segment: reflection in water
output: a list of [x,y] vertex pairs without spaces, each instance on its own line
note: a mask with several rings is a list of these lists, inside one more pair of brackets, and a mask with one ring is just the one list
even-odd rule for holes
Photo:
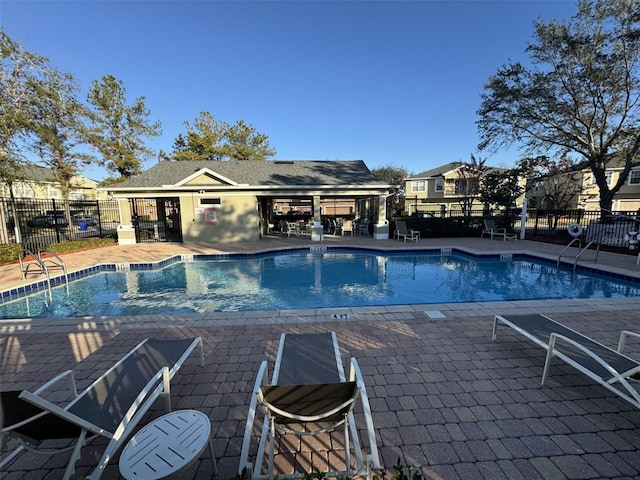
[[67,296],[64,287],[55,289],[53,302],[48,304],[44,292],[0,307],[0,318],[50,317],[104,315],[167,314],[215,311],[234,311],[317,308],[321,307],[443,303],[562,298],[619,297],[640,295],[640,285],[597,276],[556,269],[554,265],[527,260],[490,260],[454,254],[447,255],[431,254],[416,255],[408,253],[385,255],[362,253],[285,253],[244,258],[174,264],[161,270],[102,273],[73,282]]

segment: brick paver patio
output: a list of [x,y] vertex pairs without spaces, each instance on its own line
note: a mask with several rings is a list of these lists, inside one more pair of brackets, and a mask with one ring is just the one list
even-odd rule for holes
[[[261,360],[274,360],[280,332],[336,331],[344,359],[357,358],[367,384],[383,464],[390,470],[400,457],[405,464],[419,466],[428,479],[533,479],[640,478],[640,411],[559,361],[554,364],[548,386],[539,385],[545,352],[508,328],[500,329],[496,342],[491,341],[492,314],[542,312],[614,348],[621,329],[640,330],[638,315],[639,299],[594,299],[460,304],[199,314],[175,316],[0,321],[3,389],[34,389],[61,371],[73,368],[81,388],[86,386],[139,341],[148,337],[204,337],[206,367],[201,367],[195,357],[189,360],[172,382],[173,409],[194,408],[210,416],[220,478],[227,479],[236,474],[251,389]],[[186,251],[252,250],[292,244],[280,240],[261,244],[188,248],[183,245],[117,247],[64,256],[71,269],[92,263],[150,261]],[[40,456],[24,453],[8,467],[3,479],[53,479],[61,477],[68,455]],[[279,455],[276,463],[281,472],[290,471],[292,462],[322,468],[339,461],[332,449],[340,450],[340,445],[302,440],[297,455]],[[421,241],[417,247],[458,245],[473,251],[539,251],[553,259],[560,247],[520,241],[505,246],[503,242],[475,239],[447,240]],[[613,270],[638,275],[634,257],[601,253],[600,262]],[[85,447],[75,477],[86,475],[99,458],[104,441]],[[22,282],[16,265],[0,267],[0,290]],[[211,478],[211,461],[206,452],[198,464],[196,478]],[[116,456],[102,478],[119,479]],[[378,248],[406,248],[400,242],[368,242]],[[628,354],[640,359],[640,342],[630,342]],[[441,310],[444,319],[429,319],[424,310]],[[147,421],[163,414],[161,403],[147,415]],[[332,320],[332,313],[353,313],[349,320]],[[344,241],[363,244],[358,238]]]

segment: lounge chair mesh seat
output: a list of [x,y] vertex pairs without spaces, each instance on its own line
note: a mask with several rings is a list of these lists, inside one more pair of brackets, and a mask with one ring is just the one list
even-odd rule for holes
[[[35,444],[40,441],[53,439],[78,438],[82,429],[78,426],[70,423],[66,420],[60,417],[50,414],[45,415],[31,421],[20,427],[13,430],[13,434],[22,438],[27,442],[31,444]],[[1,395],[4,417],[4,426],[9,427],[42,413],[42,409],[20,398],[21,391],[4,391]]]
[[561,324],[547,316],[538,314],[509,316],[497,315],[494,318],[492,339],[496,340],[498,323],[502,323],[522,334],[546,350],[547,354],[541,382],[544,386],[549,375],[552,359],[557,357],[599,383],[636,407],[640,409],[640,394],[630,382],[640,379],[640,363],[632,358],[622,354],[627,336],[640,338],[639,334],[628,331],[622,331],[617,351],[608,347],[576,331]]
[[278,410],[289,412],[301,417],[316,417],[337,409],[336,413],[322,417],[323,422],[340,422],[344,420],[345,411],[341,407],[353,402],[356,394],[357,386],[356,382],[344,382],[346,383],[324,384],[294,385],[268,386],[262,387],[263,402],[272,406],[272,415],[279,425],[294,423],[300,423],[300,419],[295,419],[278,413]]
[[[261,363],[252,394],[238,473],[246,472],[250,478],[272,479],[274,475],[274,457],[277,432],[299,435],[314,435],[334,431],[339,425],[344,427],[345,471],[323,472],[328,476],[371,475],[372,469],[380,468],[374,429],[366,390],[356,359],[351,359],[350,379],[346,381],[335,333],[331,332],[324,334],[282,334],[271,383],[268,382],[267,361]],[[363,450],[354,418],[353,410],[358,400],[361,403],[368,435],[369,453],[363,459]],[[252,442],[254,422],[259,411],[264,413],[261,433],[257,439],[258,445],[254,464],[250,460],[249,450]],[[304,473],[283,474],[277,472],[278,478],[302,478]],[[351,450],[355,453],[356,469],[351,466]],[[268,446],[268,458],[265,466],[264,453]]]
[[[111,457],[159,396],[164,396],[167,411],[171,410],[169,382],[195,348],[200,347],[201,364],[205,365],[200,337],[188,339],[164,340],[147,339],[139,344],[109,370],[78,395],[72,371],[63,372],[34,392],[2,391],[1,396],[4,413],[4,426],[0,436],[10,435],[21,439],[24,447],[37,453],[55,454],[51,450],[38,452],[37,445],[44,440],[61,439],[76,439],[75,445],[57,451],[74,450],[63,478],[68,478],[74,471],[74,465],[85,442],[97,436],[107,437],[110,441],[98,466],[89,478],[99,478]],[[64,378],[68,378],[74,399],[64,408],[45,399],[40,394]],[[0,464],[0,468],[13,459],[12,455]]]

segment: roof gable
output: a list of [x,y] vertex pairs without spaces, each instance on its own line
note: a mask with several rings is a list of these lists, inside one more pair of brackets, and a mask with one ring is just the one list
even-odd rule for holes
[[212,171],[208,168],[204,168],[178,182],[175,186],[190,186],[213,185],[238,185],[237,183]]

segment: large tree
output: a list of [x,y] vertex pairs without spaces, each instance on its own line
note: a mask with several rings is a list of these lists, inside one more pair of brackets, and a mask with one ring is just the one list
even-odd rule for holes
[[[13,184],[24,177],[22,167],[26,161],[19,145],[28,140],[34,122],[31,106],[34,102],[35,95],[32,85],[41,75],[41,70],[47,63],[46,59],[26,50],[0,29],[0,182],[7,190],[10,197],[14,198]],[[9,212],[5,210],[2,203],[0,210],[0,242],[9,243],[9,233],[6,228],[9,223]],[[11,216],[15,219],[17,215],[14,202],[11,202]],[[15,223],[16,231],[16,240],[20,242],[20,235],[19,224]]]
[[267,135],[259,133],[252,125],[246,124],[243,120],[239,120],[233,125],[227,127],[226,134],[226,143],[225,148],[227,157],[232,160],[264,160],[275,155],[276,151],[270,146]]
[[23,178],[22,167],[27,161],[23,150],[32,144],[32,135],[37,124],[37,116],[33,106],[39,104],[37,85],[41,83],[45,70],[49,67],[47,59],[25,49],[0,29],[0,58],[1,62],[0,75],[0,182],[8,187],[9,195],[13,196],[12,183]]
[[[484,87],[477,125],[481,140],[479,148],[496,150],[506,145],[518,144],[526,154],[533,156],[542,154],[559,156],[576,155],[591,169],[599,189],[601,210],[610,211],[614,195],[623,186],[640,147],[640,80],[639,76],[640,46],[640,2],[628,0],[608,0],[592,1],[580,0],[577,13],[568,21],[562,22],[554,19],[547,24],[538,19],[535,23],[534,42],[527,49],[531,64],[513,63],[502,66]],[[608,186],[605,174],[607,167],[623,166],[616,185]]]
[[74,77],[70,74],[61,72],[52,68],[47,71],[43,82],[36,86],[39,101],[34,107],[38,116],[38,121],[34,129],[36,138],[35,145],[42,163],[50,169],[53,178],[59,185],[64,200],[67,219],[71,225],[68,200],[73,186],[72,181],[80,172],[81,167],[95,161],[94,157],[77,148],[86,141],[86,124],[89,112],[85,105],[78,100],[79,89]]
[[[73,149],[83,141],[84,126],[87,110],[77,99],[78,87],[72,74],[62,73],[52,66],[46,58],[28,51],[0,30],[0,57],[2,61],[0,72],[0,182],[7,187],[8,193],[13,199],[13,184],[26,179],[24,166],[30,163],[42,163],[50,169],[53,179],[59,183],[64,198],[68,200],[72,177],[78,173],[80,160],[89,161],[90,157],[78,153]],[[6,211],[1,211],[0,216],[2,225],[0,237],[6,241]],[[16,223],[16,234],[19,242],[19,224]],[[39,156],[40,160],[33,158],[33,154]],[[14,210],[13,217],[18,218]],[[13,201],[10,205],[15,208]]]
[[172,153],[168,155],[162,151],[161,156],[165,159],[180,161],[196,161],[209,160],[216,161],[224,159],[224,153],[221,148],[221,143],[225,135],[227,125],[223,122],[216,120],[210,112],[202,111],[192,124],[188,121],[183,122],[187,131],[185,135],[179,134],[174,143]]
[[108,170],[115,173],[120,177],[114,180],[124,180],[140,173],[142,169],[142,161],[155,157],[155,152],[145,145],[144,138],[157,136],[161,135],[161,124],[158,120],[154,122],[150,120],[150,111],[146,108],[144,96],[137,98],[131,105],[127,104],[125,88],[123,82],[110,75],[104,75],[100,81],[94,81],[88,95],[88,101],[94,108],[90,138],[90,142],[102,156],[102,162]]
[[267,135],[259,133],[253,126],[246,123],[242,120],[237,121],[234,125],[230,125],[225,122],[215,119],[209,111],[202,111],[192,124],[187,121],[183,122],[187,130],[185,135],[179,134],[174,142],[173,151],[169,154],[161,152],[160,157],[165,160],[185,161],[204,160],[220,161],[225,160],[264,160],[275,155],[275,150],[270,146]]

